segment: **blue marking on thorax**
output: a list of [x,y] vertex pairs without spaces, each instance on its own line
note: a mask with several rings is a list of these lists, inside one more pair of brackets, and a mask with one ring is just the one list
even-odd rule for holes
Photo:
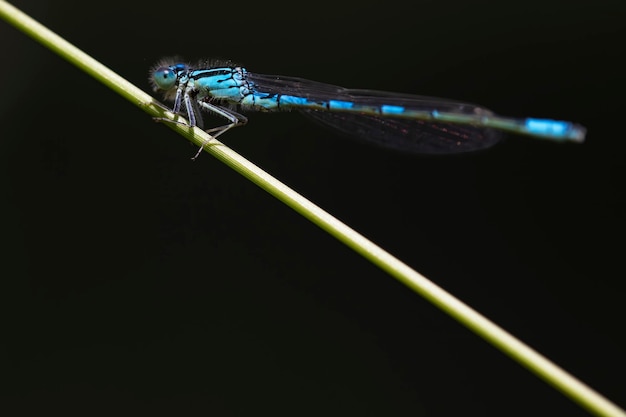
[[245,70],[240,71],[236,68],[231,68],[226,67],[222,68],[216,68],[192,71],[189,76],[190,79],[189,84],[198,91],[198,95],[200,99],[210,97],[220,100],[224,100],[234,102],[239,102],[249,93],[245,79]]
[[233,87],[241,87],[241,81],[234,78],[232,71],[225,71],[222,69],[213,69],[211,70],[202,70],[194,71],[190,76],[191,79],[195,80],[195,85],[196,87],[205,89],[209,91],[215,90],[226,89]]

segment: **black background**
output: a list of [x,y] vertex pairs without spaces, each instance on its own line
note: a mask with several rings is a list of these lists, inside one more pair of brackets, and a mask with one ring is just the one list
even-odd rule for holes
[[[0,101],[1,276],[2,334],[0,341],[1,403],[25,414],[54,410],[85,415],[135,414],[290,415],[588,415],[585,411],[428,303],[242,177],[206,154],[191,163],[195,147],[86,75],[3,22],[0,26],[2,97]],[[249,114],[251,123],[222,137],[223,141],[625,408],[626,404],[626,363],[624,258],[626,153],[623,111],[624,81],[618,62],[623,56],[625,9],[622,1],[419,1],[218,2],[110,1],[101,3],[13,1],[17,6],[146,91],[149,68],[163,56],[232,59],[254,72],[297,76],[339,85],[453,98],[483,105],[503,115],[543,117],[576,121],[590,130],[584,145],[561,145],[513,136],[488,151],[463,156],[429,157],[402,155],[349,141],[295,114]]]

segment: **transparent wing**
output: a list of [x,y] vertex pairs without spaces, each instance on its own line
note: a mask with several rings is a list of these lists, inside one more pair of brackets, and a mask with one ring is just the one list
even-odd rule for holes
[[[334,129],[367,142],[405,152],[432,154],[444,154],[474,151],[490,147],[499,141],[502,135],[499,131],[479,126],[474,126],[466,124],[446,123],[386,116],[379,116],[369,113],[355,113],[324,111],[318,111],[302,108],[300,111],[306,116]],[[336,100],[351,102],[356,104],[376,107],[385,106],[398,106],[415,111],[434,112],[465,116],[493,116],[492,112],[486,109],[472,104],[430,97],[391,93],[379,91],[349,89],[299,78],[254,74],[248,73],[248,80],[252,82],[256,91],[271,94],[290,95],[319,101]]]

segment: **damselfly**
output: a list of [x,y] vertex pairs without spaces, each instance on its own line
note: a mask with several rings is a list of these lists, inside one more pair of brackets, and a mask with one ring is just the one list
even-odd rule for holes
[[575,123],[547,119],[502,117],[485,108],[467,103],[445,99],[368,90],[349,89],[299,78],[251,73],[244,68],[226,63],[201,64],[194,66],[171,60],[164,60],[151,69],[150,80],[155,90],[163,91],[166,99],[174,101],[173,112],[178,114],[184,111],[191,126],[203,127],[201,109],[227,119],[228,124],[206,130],[216,137],[234,127],[246,124],[248,119],[234,109],[270,112],[295,109],[333,128],[366,141],[386,147],[408,152],[431,154],[457,153],[478,150],[492,146],[500,140],[503,131],[561,142],[583,142],[587,129]]

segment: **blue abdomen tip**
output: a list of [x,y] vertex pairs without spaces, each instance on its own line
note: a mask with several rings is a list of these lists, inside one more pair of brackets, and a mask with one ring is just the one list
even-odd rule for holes
[[526,120],[526,127],[530,133],[554,136],[558,137],[567,136],[571,126],[571,124],[567,122],[557,121],[546,119],[534,119],[530,118]]

